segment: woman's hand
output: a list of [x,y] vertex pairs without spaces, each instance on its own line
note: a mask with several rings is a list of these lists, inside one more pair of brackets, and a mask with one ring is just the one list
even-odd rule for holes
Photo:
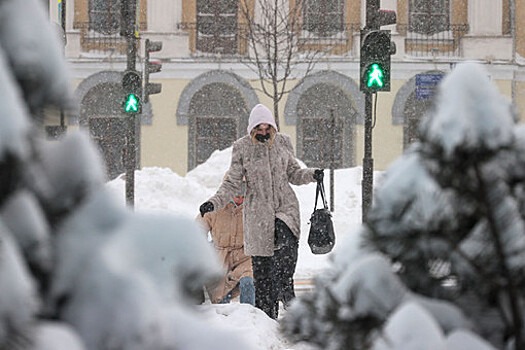
[[199,209],[202,217],[206,214],[204,213],[210,212],[214,210],[214,205],[209,200],[201,205]]
[[324,169],[317,169],[314,171],[313,178],[318,182],[322,182],[324,178]]

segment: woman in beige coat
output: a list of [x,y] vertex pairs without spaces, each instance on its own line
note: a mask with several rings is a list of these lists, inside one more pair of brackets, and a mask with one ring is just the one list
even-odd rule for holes
[[200,206],[201,215],[225,205],[241,188],[244,176],[246,180],[246,191],[244,203],[244,248],[246,255],[252,256],[253,271],[256,295],[255,305],[276,320],[278,314],[278,301],[281,300],[286,306],[295,295],[293,288],[293,275],[296,267],[300,226],[299,202],[290,184],[297,185],[307,184],[323,178],[323,170],[309,168],[301,169],[295,157],[289,136],[279,133],[272,114],[268,108],[260,104],[252,109],[249,119],[248,134],[234,142],[230,167],[227,174],[215,195]]

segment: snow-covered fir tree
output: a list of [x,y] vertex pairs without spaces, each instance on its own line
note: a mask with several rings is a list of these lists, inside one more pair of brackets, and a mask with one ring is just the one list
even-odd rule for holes
[[0,3],[0,349],[64,350],[145,349],[251,349],[250,345],[230,332],[209,327],[194,310],[192,295],[220,273],[215,253],[192,220],[165,214],[138,214],[116,203],[105,186],[105,173],[97,150],[83,131],[69,133],[59,141],[46,141],[41,136],[40,114],[51,104],[62,108],[74,107],[66,66],[58,38],[47,16],[41,0],[5,0]]
[[290,339],[315,343],[326,349],[397,349],[523,349],[525,345],[523,330],[525,286],[525,128],[517,124],[512,106],[496,89],[482,65],[466,63],[457,66],[440,85],[435,107],[421,122],[419,140],[387,170],[378,187],[366,223],[361,227],[361,246],[341,247],[335,254],[333,266],[327,274],[317,279],[315,293],[299,299],[282,322],[283,329]]

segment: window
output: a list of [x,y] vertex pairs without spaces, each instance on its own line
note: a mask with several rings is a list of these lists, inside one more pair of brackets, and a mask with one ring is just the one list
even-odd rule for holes
[[112,35],[118,33],[120,29],[120,20],[121,16],[120,11],[120,0],[90,0],[89,5],[89,29],[105,35]]
[[430,35],[445,31],[449,29],[449,25],[450,7],[449,0],[410,0],[409,29],[410,31],[422,34]]
[[303,6],[303,30],[305,30],[315,34],[318,36],[323,37],[329,36],[344,30],[344,0],[305,0]]
[[[302,160],[311,167],[330,168],[332,163],[334,162],[336,168],[340,167],[341,152],[339,147],[334,149],[334,142],[340,140],[342,135],[341,128],[332,129],[333,121],[329,115],[314,118],[302,117],[302,127],[303,143],[304,147]],[[321,125],[326,126],[322,128],[318,127]],[[336,136],[334,137],[334,132]]]
[[206,161],[215,150],[224,149],[231,146],[236,139],[246,131],[241,126],[247,125],[240,120],[243,118],[247,119],[249,114],[243,97],[235,87],[221,82],[214,82],[204,86],[195,93],[191,99],[189,110],[190,129],[190,133],[188,141],[188,169],[191,170],[196,166]]
[[329,84],[319,83],[306,90],[298,101],[297,110],[297,115],[300,120],[298,126],[298,132],[297,153],[299,158],[310,167],[328,168],[332,166],[340,168],[354,165],[354,123],[357,113],[348,95],[338,87]]
[[124,161],[123,157],[126,143],[125,137],[128,126],[127,120],[122,115],[120,101],[114,96],[123,96],[123,91],[120,84],[107,82],[97,85],[89,90],[82,100],[80,106],[81,120],[87,120],[84,125],[88,126],[91,137],[98,146],[105,163],[108,179],[113,179],[125,171]]
[[237,124],[235,119],[224,117],[218,117],[200,116],[196,118],[196,141],[197,145],[196,152],[196,163],[201,164],[205,162],[215,150],[221,150],[231,146],[237,138]]
[[[121,5],[123,0],[74,0],[74,10],[73,29],[80,29],[80,41],[81,49],[85,52],[98,52],[104,54],[108,53],[122,55],[127,54],[127,47],[126,38],[120,36],[121,18]],[[141,32],[147,29],[146,21],[147,15],[147,0],[140,0],[137,4],[137,20],[138,28]]]
[[126,171],[124,158],[126,145],[126,133],[123,131],[127,130],[129,122],[128,124],[125,118],[111,117],[93,117],[88,120],[90,134],[92,139],[98,147],[104,161],[108,179],[111,180],[115,178]]
[[202,52],[228,54],[233,54],[237,53],[238,9],[238,0],[198,0],[197,5],[197,50]]
[[431,110],[433,106],[434,100],[433,98],[427,99],[418,99],[415,92],[411,93],[406,102],[404,110],[404,117],[405,121],[404,128],[404,135],[403,146],[405,150],[413,143],[419,140],[419,125],[421,120],[427,112]]

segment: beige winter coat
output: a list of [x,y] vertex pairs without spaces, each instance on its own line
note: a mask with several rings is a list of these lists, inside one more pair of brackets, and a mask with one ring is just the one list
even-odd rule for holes
[[210,297],[212,303],[219,303],[230,291],[232,294],[232,298],[236,297],[239,293],[238,283],[242,277],[253,277],[251,258],[244,254],[243,225],[243,221],[242,217],[243,207],[230,202],[224,207],[216,211],[206,213],[203,218],[199,214],[198,221],[206,232],[210,232],[217,254],[225,269],[225,275],[213,285],[207,287]]
[[215,208],[221,208],[235,195],[240,192],[243,175],[246,177],[246,191],[244,203],[244,230],[245,254],[253,256],[272,256],[274,252],[274,229],[275,217],[285,222],[298,239],[300,235],[300,221],[299,202],[290,184],[297,185],[307,184],[315,181],[313,177],[314,169],[309,168],[301,169],[295,157],[289,136],[277,132],[273,144],[256,142],[248,135],[236,141],[233,145],[232,158],[230,168],[216,194],[208,200],[214,204]]

